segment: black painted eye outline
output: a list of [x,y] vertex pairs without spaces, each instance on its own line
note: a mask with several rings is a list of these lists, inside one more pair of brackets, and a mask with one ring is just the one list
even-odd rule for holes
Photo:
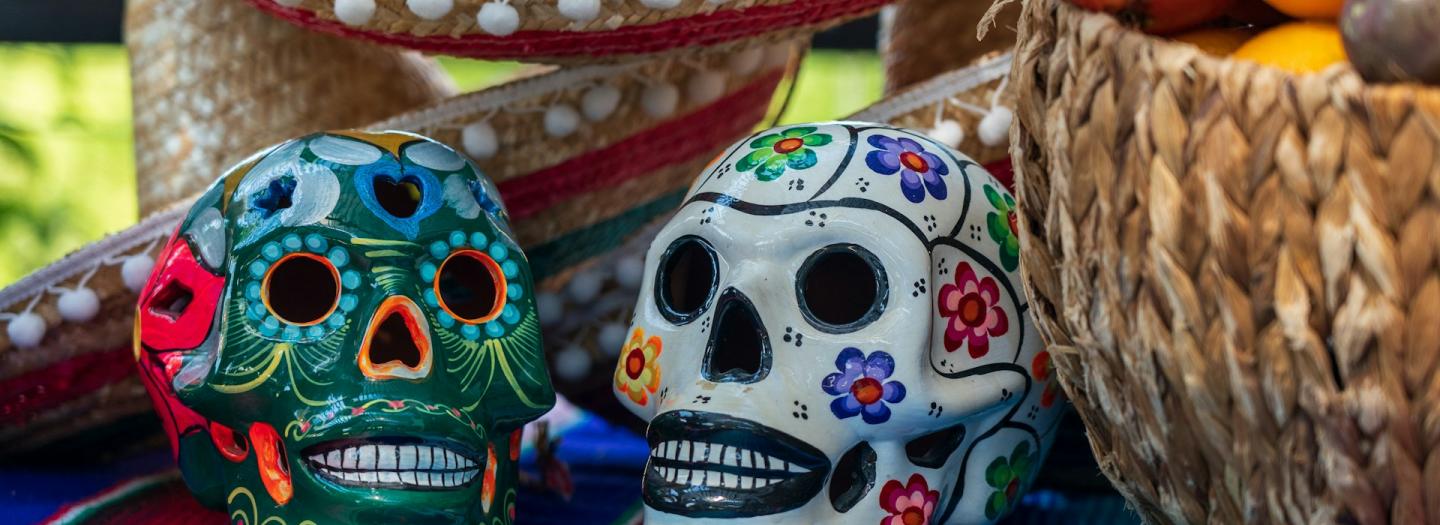
[[[803,316],[809,324],[820,331],[832,334],[842,334],[856,331],[870,324],[882,315],[888,303],[889,288],[887,273],[879,258],[869,251],[858,245],[846,243],[840,243],[824,247],[811,254],[804,262],[796,273],[795,285],[796,299]],[[868,267],[873,277],[874,292],[865,311],[844,317],[854,317],[841,322],[834,322],[824,319],[814,311],[807,296],[807,280],[818,265],[831,261],[843,261],[837,257],[856,259]],[[833,305],[833,301],[821,301]]]
[[[670,244],[662,255],[658,264],[654,288],[655,303],[662,316],[674,325],[685,325],[701,316],[709,307],[713,301],[718,285],[718,259],[712,245],[703,238],[693,235],[686,235],[678,238]],[[671,274],[677,270],[676,265],[687,261],[681,258],[688,255],[703,256],[703,260],[696,261],[700,266],[688,270],[700,270],[708,272],[708,282],[702,283],[707,287],[703,295],[693,294],[694,290],[689,290],[691,297],[683,298],[690,304],[682,305],[675,305],[676,300],[673,296]],[[703,282],[705,276],[701,276]]]

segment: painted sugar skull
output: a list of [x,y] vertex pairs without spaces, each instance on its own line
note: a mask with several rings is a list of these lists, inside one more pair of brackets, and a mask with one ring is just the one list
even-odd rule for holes
[[791,126],[761,133],[732,146],[695,183],[677,215],[660,231],[647,256],[645,282],[629,338],[613,378],[620,400],[650,422],[647,439],[652,449],[644,480],[647,523],[748,519],[758,523],[992,523],[1014,507],[1047,451],[1059,413],[1058,389],[1020,288],[1012,196],[979,165],[915,132],[876,125],[844,122]]
[[295,139],[252,157],[224,175],[196,203],[165,248],[140,300],[135,345],[142,374],[170,434],[186,483],[204,503],[227,507],[237,523],[509,523],[513,519],[520,428],[550,408],[555,399],[542,358],[530,269],[513,238],[493,183],[454,150],[428,139],[406,133],[331,132]]

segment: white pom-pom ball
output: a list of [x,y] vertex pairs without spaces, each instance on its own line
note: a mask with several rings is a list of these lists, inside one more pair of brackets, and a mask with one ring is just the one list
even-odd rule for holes
[[29,348],[37,346],[44,336],[46,328],[44,318],[32,312],[25,312],[11,319],[7,327],[7,335],[15,346],[21,348]]
[[592,364],[592,359],[589,353],[583,348],[571,345],[560,351],[556,356],[554,366],[555,372],[561,379],[572,382],[582,379],[588,374]]
[[644,267],[644,261],[639,256],[622,258],[616,265],[616,278],[620,285],[627,289],[638,289],[643,279]]
[[495,2],[490,2],[483,5],[477,14],[477,22],[481,29],[490,34],[497,36],[506,36],[512,34],[519,28],[520,22],[519,15],[516,9],[507,3]]
[[947,119],[939,122],[927,133],[931,138],[951,148],[958,148],[965,136],[965,130],[959,123],[953,120]]
[[732,72],[738,75],[748,75],[755,72],[764,58],[764,49],[760,47],[749,47],[731,55],[728,61],[728,65]]
[[295,7],[301,4],[303,0],[275,0],[275,3],[287,7]]
[[603,352],[610,356],[618,356],[625,342],[626,330],[623,325],[616,323],[607,323],[601,327],[598,336],[598,343]]
[[421,18],[428,20],[436,20],[448,14],[453,8],[453,0],[407,0],[406,4],[409,10]]
[[57,304],[58,311],[63,319],[73,322],[82,322],[92,320],[98,311],[100,306],[98,297],[95,292],[87,288],[79,288],[64,292],[59,297]]
[[709,70],[700,70],[691,75],[687,84],[687,95],[692,103],[699,104],[707,104],[719,98],[724,94],[725,86],[725,75]]
[[571,135],[578,129],[580,122],[580,114],[572,107],[565,104],[558,104],[547,109],[544,115],[544,127],[549,136],[557,138],[561,138]]
[[681,0],[641,0],[642,4],[648,7],[658,9],[669,9],[678,6],[681,2]]
[[679,92],[676,87],[668,83],[655,83],[646,88],[642,96],[642,107],[648,115],[657,118],[667,117],[674,113],[679,103]]
[[603,283],[600,274],[592,270],[580,272],[572,278],[566,289],[568,295],[570,299],[578,303],[588,303],[594,300],[598,295]]
[[537,314],[542,325],[553,325],[558,323],[562,320],[564,308],[564,299],[557,294],[552,292],[541,292],[537,294],[536,300]]
[[153,268],[153,260],[149,257],[145,255],[133,255],[124,260],[121,267],[121,273],[124,284],[130,291],[138,293],[145,285]]
[[1013,121],[1013,113],[1010,109],[1000,106],[996,106],[983,118],[979,126],[978,136],[985,145],[993,147],[1008,143],[1010,126]]
[[335,0],[334,7],[334,14],[342,23],[352,26],[363,25],[369,21],[375,13],[376,5],[374,0]]
[[600,0],[558,0],[557,5],[557,9],[561,15],[569,19],[577,21],[588,21],[592,20],[598,16],[600,9]]
[[462,128],[462,144],[467,154],[476,159],[483,159],[492,157],[498,152],[498,141],[495,130],[488,122],[481,121],[470,124]]
[[618,106],[621,96],[620,89],[605,83],[591,88],[584,93],[581,102],[582,111],[586,118],[593,122],[601,121],[611,115]]

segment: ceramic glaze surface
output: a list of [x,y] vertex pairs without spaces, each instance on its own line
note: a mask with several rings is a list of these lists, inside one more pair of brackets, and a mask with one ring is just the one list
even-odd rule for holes
[[135,347],[141,373],[169,433],[186,483],[203,503],[227,508],[235,523],[510,523],[514,517],[520,428],[553,406],[554,395],[543,360],[529,264],[510,234],[508,220],[492,182],[452,149],[420,136],[395,132],[330,132],[290,141],[253,156],[220,178],[194,206],[163,252],[139,302]]
[[644,481],[647,523],[855,523],[891,525],[994,522],[1011,510],[1032,479],[1050,444],[1061,404],[1049,357],[1031,323],[1019,279],[1013,197],[977,163],[915,132],[865,123],[841,122],[789,126],[763,132],[731,146],[697,180],[676,216],[661,231],[647,254],[646,275],[633,325],[613,378],[618,396],[630,410],[651,422],[647,437],[652,450]]

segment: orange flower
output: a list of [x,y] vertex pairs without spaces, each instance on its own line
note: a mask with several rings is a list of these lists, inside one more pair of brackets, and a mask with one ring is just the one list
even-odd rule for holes
[[625,393],[633,402],[641,406],[647,406],[649,395],[656,391],[660,383],[661,371],[658,365],[658,358],[662,351],[662,340],[657,336],[652,336],[647,340],[642,329],[636,328],[630,340],[621,351],[621,357],[615,373],[615,385],[618,391]]

